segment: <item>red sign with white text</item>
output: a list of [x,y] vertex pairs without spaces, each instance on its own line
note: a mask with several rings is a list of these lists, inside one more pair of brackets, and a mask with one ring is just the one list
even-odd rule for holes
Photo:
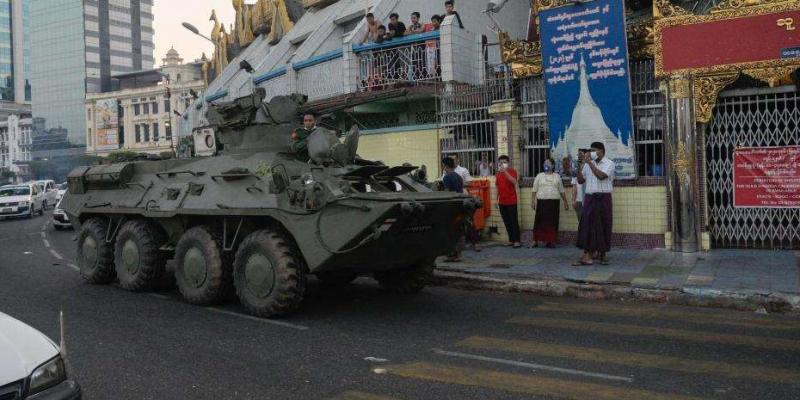
[[786,208],[800,207],[800,146],[779,147],[739,148],[735,150],[733,160],[734,207]]

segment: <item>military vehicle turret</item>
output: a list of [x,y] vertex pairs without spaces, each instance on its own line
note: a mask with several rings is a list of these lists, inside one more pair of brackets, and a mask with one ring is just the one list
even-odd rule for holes
[[299,123],[305,97],[297,95],[283,96],[264,103],[264,91],[258,88],[252,95],[210,106],[207,116],[210,126],[195,133],[196,151],[207,156],[185,159],[151,160],[85,167],[73,170],[68,177],[69,189],[61,205],[77,228],[77,260],[82,278],[93,284],[108,284],[117,280],[122,288],[132,291],[146,291],[155,287],[166,272],[166,261],[173,260],[176,283],[186,302],[206,306],[225,299],[233,290],[251,314],[265,318],[295,311],[303,298],[309,273],[323,281],[344,284],[361,275],[371,275],[387,290],[407,293],[422,290],[431,275],[435,257],[454,251],[463,220],[481,205],[469,195],[432,191],[409,176],[415,167],[403,166],[391,167],[357,157],[358,130],[351,130],[342,141],[332,131],[319,127],[309,137],[306,158],[290,152],[290,136]]

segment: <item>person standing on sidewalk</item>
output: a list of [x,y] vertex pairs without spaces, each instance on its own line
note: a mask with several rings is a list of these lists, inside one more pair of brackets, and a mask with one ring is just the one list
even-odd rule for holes
[[613,218],[612,192],[615,175],[615,166],[614,162],[606,158],[604,143],[594,141],[591,145],[591,151],[584,155],[584,165],[578,172],[578,182],[585,186],[585,195],[581,219],[579,225],[577,247],[583,250],[583,255],[574,265],[592,265],[595,258],[603,265],[608,265],[607,254],[610,250]]
[[537,247],[537,242],[543,242],[549,248],[554,248],[558,240],[558,233],[560,213],[560,204],[559,197],[563,202],[565,210],[569,209],[561,176],[554,171],[555,167],[555,162],[551,159],[546,159],[543,166],[544,172],[539,173],[535,178],[532,193],[532,202],[531,206],[535,212],[534,229],[532,247]]
[[[460,175],[455,172],[456,164],[452,157],[443,157],[442,162],[444,173],[442,179],[442,183],[445,191],[460,193],[464,193],[464,184]],[[462,260],[461,251],[463,249],[465,240],[463,233],[458,240],[457,250],[447,256],[446,261],[449,262],[459,262]]]
[[518,219],[518,199],[517,192],[518,174],[516,170],[510,166],[510,160],[508,156],[503,155],[498,158],[498,171],[495,177],[495,182],[497,190],[497,201],[500,212],[509,237],[509,245],[515,248],[521,247],[520,231]]

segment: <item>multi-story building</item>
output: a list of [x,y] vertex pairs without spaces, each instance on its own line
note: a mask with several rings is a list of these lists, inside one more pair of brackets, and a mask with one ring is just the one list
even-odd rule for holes
[[26,115],[31,113],[30,55],[29,14],[30,0],[0,0],[0,120],[4,120],[12,115]]
[[84,113],[87,123],[85,135],[88,154],[104,156],[113,151],[122,150],[155,154],[172,151],[176,148],[183,114],[193,101],[203,93],[205,84],[202,74],[203,60],[184,64],[177,51],[170,49],[163,61],[163,65],[157,69],[114,75],[112,81],[113,91],[87,95]]
[[26,163],[32,160],[32,121],[30,117],[26,117],[22,118],[18,115],[11,115],[4,121],[0,122],[0,171],[9,171],[14,173],[18,179],[27,179],[29,172]]
[[87,94],[112,90],[112,76],[122,74],[151,69],[154,63],[153,55],[152,0],[37,0],[30,3],[30,14],[32,107],[34,116],[44,119],[46,130],[58,127],[66,129],[71,143],[85,145],[86,119],[83,105]]

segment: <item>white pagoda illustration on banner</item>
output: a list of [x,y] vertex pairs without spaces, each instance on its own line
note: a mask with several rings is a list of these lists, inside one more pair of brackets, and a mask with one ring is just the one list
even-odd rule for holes
[[[555,160],[560,160],[570,154],[574,160],[579,148],[590,148],[591,143],[597,141],[602,142],[605,146],[607,158],[616,161],[617,167],[616,175],[620,178],[631,177],[635,175],[633,158],[634,152],[632,140],[629,140],[627,145],[622,142],[622,135],[620,131],[616,137],[609,128],[604,119],[601,111],[593,99],[589,87],[585,61],[581,56],[580,67],[580,91],[578,100],[573,112],[570,124],[559,138],[558,143],[550,150]],[[631,138],[630,131],[628,137]]]

